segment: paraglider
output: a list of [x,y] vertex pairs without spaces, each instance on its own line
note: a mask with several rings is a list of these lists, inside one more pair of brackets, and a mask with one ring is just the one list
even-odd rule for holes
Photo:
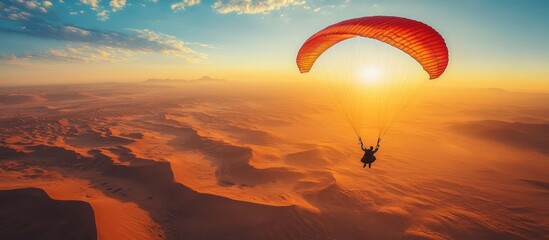
[[[315,71],[320,83],[329,89],[337,107],[351,126],[360,141],[361,149],[372,157],[366,160],[362,159],[364,166],[369,165],[375,160],[373,147],[369,149],[365,148],[362,142],[362,130],[367,126],[372,126],[377,118],[378,140],[375,151],[379,150],[379,143],[393,123],[397,116],[407,103],[411,94],[416,87],[412,85],[411,75],[401,73],[403,68],[399,62],[391,60],[386,63],[389,73],[381,82],[378,68],[371,66],[379,63],[385,54],[375,54],[367,45],[366,49],[349,49],[344,57],[340,57],[330,64],[321,66]],[[301,47],[297,55],[296,62],[300,72],[305,73],[310,72],[317,61],[342,42],[347,42],[352,38],[369,39],[390,45],[409,56],[423,68],[429,79],[436,79],[442,75],[448,64],[448,49],[443,38],[438,32],[428,25],[418,21],[394,16],[370,16],[346,20],[329,26],[309,37]],[[361,77],[357,77],[355,73],[358,68],[361,72]],[[334,54],[338,54],[342,50],[336,49]],[[368,57],[373,59],[362,60]]]
[[359,36],[378,40],[384,42],[400,49],[408,54],[422,65],[425,71],[430,75],[430,79],[436,79],[443,73],[447,66],[448,62],[448,50],[444,40],[438,32],[429,26],[421,22],[400,17],[388,16],[373,16],[352,19],[340,22],[330,26],[318,32],[310,37],[302,46],[298,53],[296,61],[299,69],[301,73],[309,72],[318,57],[325,51],[334,45],[342,41]]
[[376,161],[375,153],[379,150],[380,144],[381,139],[379,137],[378,139],[375,150],[373,146],[371,146],[368,148],[365,147],[363,143],[361,138],[359,136],[359,142],[361,146],[361,148],[364,152],[364,154],[361,160],[364,169],[367,164],[371,169],[371,164]]

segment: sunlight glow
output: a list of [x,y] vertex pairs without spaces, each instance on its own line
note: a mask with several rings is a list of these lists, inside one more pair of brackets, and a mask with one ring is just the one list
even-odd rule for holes
[[374,65],[368,65],[361,68],[360,67],[359,79],[361,83],[369,84],[373,84],[377,83],[381,80],[382,76],[382,70],[378,67]]

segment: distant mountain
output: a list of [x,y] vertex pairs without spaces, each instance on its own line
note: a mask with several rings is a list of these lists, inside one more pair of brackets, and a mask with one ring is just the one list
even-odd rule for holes
[[215,79],[208,76],[204,76],[200,78],[195,80],[191,80],[191,81],[198,82],[222,82],[227,80],[225,79]]
[[208,76],[203,76],[203,77],[196,79],[192,80],[182,79],[149,79],[144,82],[147,83],[172,83],[170,84],[177,83],[198,83],[217,82],[223,82],[227,80],[223,79],[218,79],[212,78]]

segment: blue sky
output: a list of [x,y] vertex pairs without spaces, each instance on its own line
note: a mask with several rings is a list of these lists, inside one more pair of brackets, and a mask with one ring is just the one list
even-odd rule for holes
[[[1,0],[0,5],[0,81],[5,84],[62,82],[118,81],[142,80],[148,78],[191,78],[206,74],[227,78],[263,79],[291,78],[297,76],[294,60],[300,45],[312,34],[328,25],[350,18],[373,15],[393,15],[415,19],[426,23],[439,31],[446,39],[450,52],[450,64],[445,77],[459,85],[458,79],[490,78],[484,82],[494,85],[512,86],[515,78],[524,78],[532,84],[546,84],[549,79],[549,1],[488,1],[417,1],[405,0],[383,1],[347,0],[284,0],[278,1],[256,0],[171,0],[141,0],[135,1],[113,0],[46,1],[36,0]],[[93,75],[99,70],[106,73]]]

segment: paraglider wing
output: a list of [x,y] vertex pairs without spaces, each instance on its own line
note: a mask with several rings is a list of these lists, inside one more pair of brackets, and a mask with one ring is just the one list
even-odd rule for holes
[[386,16],[371,16],[346,20],[327,27],[313,35],[304,43],[298,53],[296,61],[299,69],[301,73],[309,72],[318,57],[325,51],[339,42],[358,36],[375,39],[384,42],[404,51],[418,62],[429,75],[431,79],[436,79],[444,72],[448,64],[448,50],[444,40],[439,33],[429,26],[421,22],[400,17]]

